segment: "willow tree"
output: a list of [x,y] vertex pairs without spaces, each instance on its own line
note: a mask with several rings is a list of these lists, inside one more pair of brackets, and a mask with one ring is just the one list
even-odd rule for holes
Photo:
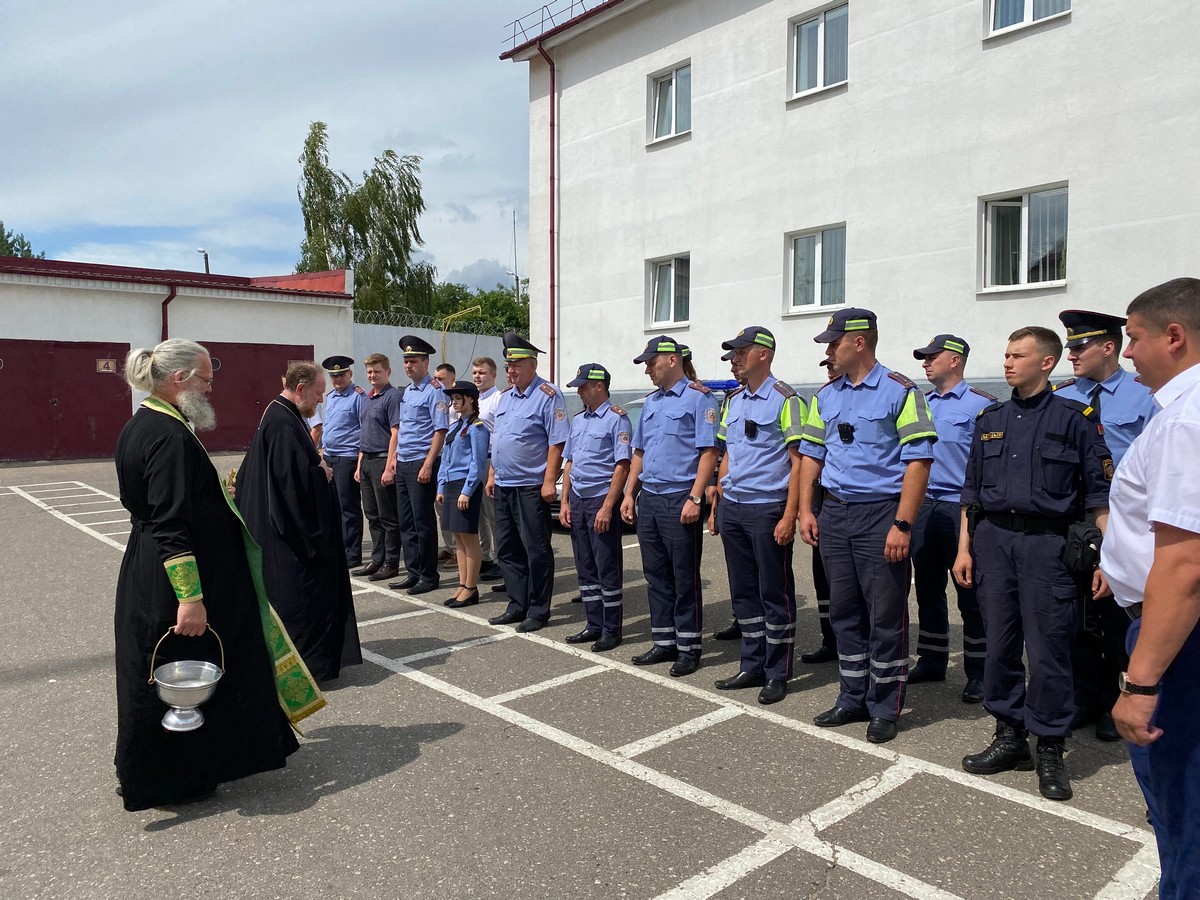
[[414,250],[423,245],[416,220],[424,210],[419,177],[420,156],[401,156],[389,149],[379,156],[358,185],[344,173],[330,167],[327,146],[327,128],[324,122],[313,122],[298,161],[303,169],[297,190],[305,229],[296,272],[312,272],[340,268],[354,269],[355,307],[363,309],[386,309],[399,305],[421,314],[432,313],[436,272],[430,264],[413,259]]

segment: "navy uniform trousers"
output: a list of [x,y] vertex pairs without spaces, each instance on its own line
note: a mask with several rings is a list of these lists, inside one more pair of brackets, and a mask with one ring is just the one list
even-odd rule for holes
[[702,557],[702,516],[692,525],[684,525],[680,520],[683,504],[689,502],[687,492],[655,494],[643,489],[640,494],[637,518],[637,530],[646,580],[653,644],[667,648],[677,648],[680,656],[700,659],[703,618],[702,588],[699,571]]
[[374,454],[364,453],[360,473],[363,509],[367,519],[372,540],[371,560],[376,563],[398,565],[401,555],[400,531],[397,517],[396,484],[386,485],[381,484],[381,477],[387,462],[387,452]]
[[606,497],[582,498],[572,490],[570,501],[572,546],[579,588],[586,615],[587,629],[616,637],[622,636],[623,606],[623,580],[622,521],[618,510],[614,509],[608,530],[602,533],[595,531],[595,516],[603,508]]
[[506,614],[518,615],[544,622],[549,619],[555,566],[551,540],[550,505],[541,498],[541,485],[516,487],[495,487],[496,526],[495,531],[497,559],[509,599]]
[[[1164,731],[1160,738],[1144,748],[1127,743],[1134,772],[1146,798],[1159,849],[1161,869],[1159,896],[1162,900],[1190,900],[1200,896],[1200,736],[1200,693],[1195,688],[1200,682],[1200,630],[1194,629],[1163,676],[1157,706],[1151,723]],[[1132,653],[1140,632],[1141,622],[1140,618],[1129,625],[1126,641],[1128,653]]]
[[865,710],[870,717],[896,721],[904,706],[908,667],[908,616],[907,597],[911,574],[911,562],[889,563],[884,556],[885,541],[897,513],[898,499],[864,502],[842,503],[828,494],[819,519],[819,545],[830,586],[830,617],[836,639],[839,663],[840,692],[836,705],[857,712]]
[[357,456],[336,456],[327,454],[324,458],[333,471],[333,481],[341,509],[341,527],[347,563],[351,565],[357,565],[361,562],[362,552],[363,517],[360,484],[354,480],[354,473],[357,467]]
[[830,594],[829,583],[820,552],[819,548],[813,547],[812,552],[812,561],[811,570],[817,602],[818,617],[823,647],[836,649],[836,642],[829,616],[829,600]]
[[[947,667],[950,648],[949,618],[946,591],[948,576],[957,556],[961,518],[961,505],[957,502],[939,501],[926,497],[914,523],[911,551],[915,580],[918,614],[917,654],[922,663],[944,672]],[[974,589],[963,588],[955,583],[957,602],[963,625],[964,672],[968,680],[983,681],[987,645],[982,617]]]
[[[978,524],[973,539],[976,592],[988,636],[984,678],[985,709],[999,720],[1043,737],[1068,737],[1074,709],[1071,650],[1076,628],[1077,584],[1062,562],[1066,536],[1052,533],[1028,534],[1004,528],[985,519]],[[1029,661],[1028,688],[1022,657],[1023,650]]]
[[439,544],[437,522],[434,508],[437,491],[438,471],[441,459],[435,460],[428,483],[418,482],[418,475],[424,464],[423,460],[399,462],[396,469],[396,508],[404,560],[409,575],[417,575],[421,580],[438,581],[437,558]]
[[741,653],[741,672],[764,675],[766,679],[786,681],[792,676],[796,623],[796,594],[792,567],[793,543],[781,546],[774,540],[774,528],[784,515],[786,503],[780,502],[754,504],[738,503],[725,500],[717,508],[718,530],[723,542],[734,611],[742,632]]

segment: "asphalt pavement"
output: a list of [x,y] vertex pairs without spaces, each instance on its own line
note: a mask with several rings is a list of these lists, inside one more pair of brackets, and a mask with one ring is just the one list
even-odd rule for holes
[[[5,761],[0,793],[0,896],[7,898],[455,898],[459,897],[536,898],[1029,898],[1135,900],[1156,895],[1157,855],[1123,745],[1099,743],[1089,729],[1067,742],[1075,799],[1063,804],[1041,799],[1032,771],[980,778],[961,771],[960,757],[988,745],[993,723],[980,706],[962,704],[961,654],[954,654],[947,682],[911,686],[897,739],[883,746],[866,743],[864,723],[822,730],[810,722],[836,699],[836,665],[798,666],[785,701],[759,707],[753,691],[725,695],[712,680],[738,671],[738,645],[709,639],[731,617],[720,539],[707,537],[704,546],[705,640],[701,670],[681,680],[628,662],[650,645],[645,589],[635,535],[625,536],[625,642],[605,655],[562,641],[582,626],[567,534],[556,533],[555,602],[548,627],[528,636],[486,622],[504,608],[498,593],[463,611],[441,606],[448,589],[414,598],[354,578],[355,601],[366,662],[327,688],[328,707],[302,723],[302,746],[285,769],[221,786],[214,799],[196,804],[127,814],[114,794],[113,596],[128,524],[110,461],[0,467],[0,717]],[[820,644],[807,547],[799,546],[795,568],[802,603],[797,651]],[[239,460],[224,455],[216,460],[222,474]]]

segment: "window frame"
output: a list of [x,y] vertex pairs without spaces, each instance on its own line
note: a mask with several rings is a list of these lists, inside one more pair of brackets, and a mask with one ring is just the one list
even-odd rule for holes
[[[647,144],[655,144],[677,139],[692,132],[692,104],[691,73],[692,63],[690,58],[649,75],[647,121]],[[659,98],[663,85],[669,83],[671,93],[671,131],[662,135],[658,135],[659,115]],[[678,127],[680,106],[678,85],[679,81],[679,72],[688,70],[687,117],[687,126],[684,130]]]
[[[1064,287],[1068,283],[1064,268],[1064,277],[1038,281],[1029,281],[1031,224],[1030,219],[1030,198],[1036,195],[1062,193],[1066,198],[1066,224],[1064,254],[1069,246],[1070,210],[1069,183],[1061,182],[1031,188],[1018,192],[1007,192],[980,198],[981,232],[981,270],[980,293],[995,293]],[[1020,212],[1019,257],[1017,265],[1018,281],[1010,284],[996,284],[992,282],[994,226],[992,211],[997,208],[1018,208]]]
[[[646,292],[645,325],[646,330],[664,330],[690,327],[691,310],[690,297],[690,253],[682,252],[646,260]],[[664,267],[670,270],[671,297],[669,299],[670,319],[656,319],[659,296],[659,273]],[[687,279],[686,288],[687,316],[681,319],[676,318],[680,280],[680,262],[686,267],[687,271],[681,274]]]
[[[784,316],[799,316],[830,311],[847,305],[845,282],[846,278],[846,222],[842,222],[790,232],[785,235],[786,276],[784,290]],[[842,299],[834,303],[823,304],[824,246],[826,233],[842,231]],[[814,262],[812,275],[813,283],[813,303],[796,304],[796,242],[806,238],[815,238],[813,254]]]
[[985,0],[985,38],[1003,36],[1049,22],[1069,17],[1072,11],[1073,0],[1067,0],[1070,4],[1067,9],[1037,18],[1033,17],[1036,0],[1023,0],[1023,16],[1020,21],[998,28],[994,28],[997,0]]
[[[829,90],[847,85],[849,80],[848,52],[849,48],[848,15],[849,2],[837,2],[791,18],[788,22],[789,81],[787,95],[789,101],[803,98]],[[827,37],[826,20],[829,13],[846,9],[847,21],[847,31],[845,52],[847,56],[846,77],[834,82],[825,83],[825,68]],[[801,56],[800,47],[800,28],[814,22],[818,22],[817,53],[816,68],[817,82],[814,86],[798,89],[797,81],[799,77]]]

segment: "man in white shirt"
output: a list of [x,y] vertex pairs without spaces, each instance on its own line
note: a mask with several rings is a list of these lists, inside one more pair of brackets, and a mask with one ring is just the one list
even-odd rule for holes
[[1109,526],[1102,549],[1101,568],[1117,600],[1132,620],[1126,640],[1131,659],[1119,682],[1121,692],[1112,713],[1120,734],[1131,742],[1130,753],[1136,775],[1146,797],[1158,843],[1161,865],[1160,898],[1200,897],[1200,651],[1200,483],[1195,474],[1200,455],[1200,280],[1182,277],[1146,291],[1129,304],[1126,331],[1129,341],[1123,355],[1133,362],[1142,383],[1153,391],[1160,410],[1127,451],[1111,487]]
[[[472,380],[479,391],[479,416],[490,433],[494,430],[496,407],[500,399],[501,392],[496,386],[497,364],[491,357],[481,356],[472,361]],[[481,581],[498,581],[502,578],[496,561],[494,532],[495,526],[495,500],[484,493],[481,506],[480,527],[480,539],[482,552]]]

